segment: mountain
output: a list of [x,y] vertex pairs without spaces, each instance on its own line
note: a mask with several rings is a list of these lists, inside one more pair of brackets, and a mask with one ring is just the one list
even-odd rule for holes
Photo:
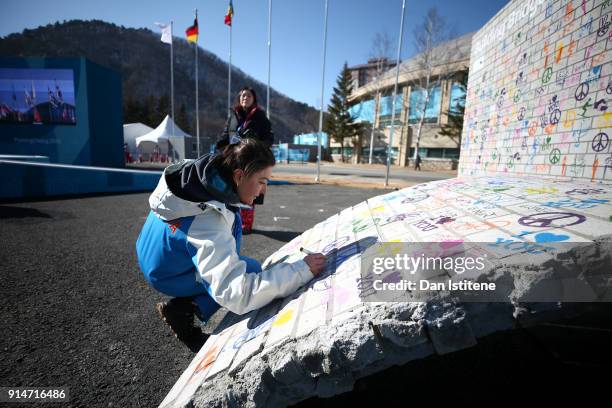
[[[143,101],[151,95],[158,99],[170,91],[169,45],[161,42],[159,34],[144,28],[137,29],[129,28],[98,20],[87,21],[71,20],[30,29],[0,38],[0,56],[25,57],[29,56],[48,57],[85,57],[99,64],[120,72],[122,76],[123,98]],[[199,79],[200,135],[216,138],[222,130],[227,116],[227,77],[228,65],[216,56],[200,47],[198,51]],[[290,142],[294,134],[317,131],[318,127],[318,113],[315,109],[271,89],[271,120],[276,142]],[[174,37],[174,55],[175,115],[178,115],[181,104],[186,106],[189,123],[195,123],[195,97],[194,86],[195,74],[193,45],[182,39]],[[246,85],[255,88],[260,105],[265,105],[266,85],[256,80],[240,70],[232,68],[232,89],[236,91]],[[156,127],[156,122],[147,124]]]

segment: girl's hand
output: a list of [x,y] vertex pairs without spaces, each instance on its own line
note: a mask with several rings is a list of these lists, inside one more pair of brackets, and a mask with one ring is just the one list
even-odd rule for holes
[[323,254],[319,253],[314,253],[316,254],[312,254],[305,256],[304,260],[308,265],[312,273],[315,277],[319,275],[325,268],[326,264],[326,258]]

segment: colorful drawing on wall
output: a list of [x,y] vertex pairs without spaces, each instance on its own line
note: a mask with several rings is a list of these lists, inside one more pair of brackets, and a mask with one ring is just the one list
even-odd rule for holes
[[[610,153],[609,135],[612,128],[609,105],[612,101],[611,74],[612,49],[609,44],[609,24],[610,2],[583,2],[589,17],[588,21],[580,7],[574,7],[568,12],[571,2],[559,0],[545,1],[514,1],[483,27],[473,38],[459,170],[459,175],[470,176],[502,174],[531,175],[594,180],[612,180],[612,175],[603,162]],[[568,142],[571,133],[574,140],[573,145]]]

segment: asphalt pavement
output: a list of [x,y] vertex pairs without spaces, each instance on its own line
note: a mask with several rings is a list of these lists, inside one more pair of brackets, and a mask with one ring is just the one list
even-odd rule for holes
[[[408,167],[390,166],[388,186],[384,186],[386,175],[386,166],[379,164],[358,164],[322,162],[320,166],[320,183],[352,187],[375,188],[383,189],[388,188],[403,188],[422,183],[456,177],[457,170],[425,171],[417,171]],[[294,182],[311,184],[315,182],[315,178],[317,174],[317,163],[303,162],[284,163],[280,162],[274,166],[273,175],[273,180],[285,180]],[[128,168],[156,170],[161,170],[168,164],[143,162],[128,164]]]
[[[352,177],[374,181],[384,181],[386,174],[386,166],[378,164],[374,164],[370,165],[366,164],[355,165],[351,164],[322,162],[320,168],[320,172],[322,176],[328,176],[332,178],[344,177],[348,178]],[[447,179],[456,176],[457,171],[416,171],[409,167],[405,167],[391,166],[389,172],[389,178],[394,181],[414,184],[419,183],[437,180]],[[293,174],[310,175],[314,176],[316,173],[316,163],[297,163],[277,163],[274,169],[274,173],[285,174]]]

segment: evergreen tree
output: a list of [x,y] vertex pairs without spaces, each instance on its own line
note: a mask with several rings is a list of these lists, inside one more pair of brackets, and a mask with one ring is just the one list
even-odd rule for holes
[[156,127],[164,118],[171,113],[170,110],[171,108],[170,103],[170,99],[167,93],[163,94],[158,100],[157,105],[155,109],[154,116]]
[[152,114],[153,112],[150,107],[150,103],[153,103],[153,96],[151,96],[142,103],[141,103],[136,99],[129,95],[125,98],[123,106],[124,118],[124,123],[142,123],[154,127],[159,123],[156,123]]
[[124,123],[134,123],[139,122],[139,111],[140,107],[139,107],[137,102],[131,96],[127,96],[124,101],[123,108],[123,119]]
[[157,120],[156,107],[156,101],[154,95],[150,94],[144,100],[141,106],[141,110],[142,122],[151,127],[155,128],[160,124]]
[[351,75],[346,62],[345,63],[342,70],[337,79],[337,85],[333,89],[333,93],[328,111],[329,115],[325,124],[325,130],[334,141],[341,144],[341,153],[342,161],[344,161],[344,140],[347,138],[352,139],[357,137],[357,156],[359,157],[361,153],[361,138],[363,127],[361,123],[355,123],[349,111],[349,107],[348,98],[352,91],[352,82]]
[[[465,93],[461,99],[455,101],[451,101],[453,107],[445,112],[448,116],[448,120],[447,124],[442,125],[438,135],[446,136],[457,142],[460,146],[461,140],[465,106]],[[468,71],[464,71],[458,74],[460,75],[458,84],[462,89],[466,93],[467,89]]]
[[175,123],[185,132],[189,134],[191,134],[191,127],[189,123],[190,123],[187,113],[186,107],[184,103],[181,103],[181,105],[179,111],[176,115]]

